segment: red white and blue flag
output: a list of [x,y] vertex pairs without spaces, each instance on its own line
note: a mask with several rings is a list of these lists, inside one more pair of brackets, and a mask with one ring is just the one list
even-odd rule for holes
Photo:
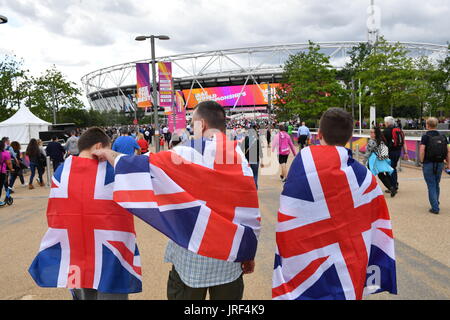
[[171,152],[162,152],[148,156],[121,156],[116,159],[115,168],[114,201],[167,236],[180,246],[200,255],[228,261],[247,261],[255,258],[260,225],[260,216],[257,193],[251,170],[240,148],[235,141],[230,141],[222,134],[217,134],[211,139],[193,140],[184,146],[176,146]]
[[352,158],[350,151],[342,147],[326,146],[313,146],[302,150],[293,162],[281,196],[276,233],[277,249],[274,268],[272,296],[274,300],[341,299],[361,299],[364,295],[386,291],[397,294],[394,242],[389,212],[382,192],[371,172]]
[[136,243],[133,216],[113,201],[114,171],[113,167],[106,162],[100,163],[96,160],[70,156],[56,171],[52,179],[52,184],[48,203],[47,216],[49,229],[42,240],[38,254],[29,268],[29,272],[37,284],[42,287],[85,288],[92,288],[104,293],[134,293],[142,291],[140,256]]

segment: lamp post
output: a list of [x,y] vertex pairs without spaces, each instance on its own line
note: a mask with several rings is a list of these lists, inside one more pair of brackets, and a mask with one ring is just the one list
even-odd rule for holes
[[159,36],[152,35],[149,36],[138,36],[134,39],[137,41],[144,41],[150,38],[151,48],[152,74],[152,89],[153,87],[152,94],[153,106],[154,116],[155,144],[156,152],[160,152],[159,140],[158,142],[159,134],[158,114],[157,91],[156,77],[155,56],[155,39],[166,40],[171,39],[165,35],[157,35]]
[[8,21],[7,17],[0,15],[0,24],[4,24],[8,22]]

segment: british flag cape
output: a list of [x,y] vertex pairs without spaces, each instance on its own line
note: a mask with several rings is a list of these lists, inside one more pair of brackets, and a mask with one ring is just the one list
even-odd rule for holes
[[29,268],[29,272],[37,284],[42,287],[85,288],[91,288],[106,293],[134,293],[142,291],[140,257],[136,242],[133,216],[113,201],[114,168],[106,162],[100,163],[96,160],[71,156],[57,169],[52,179],[52,183],[47,210],[48,230],[42,240],[38,254]]
[[293,161],[281,196],[276,231],[277,248],[274,267],[272,296],[274,300],[341,299],[361,299],[364,295],[385,291],[396,294],[396,273],[393,234],[388,209],[382,192],[371,172],[352,158],[351,151],[342,147],[326,146],[312,146],[301,151]]
[[253,260],[255,256],[260,226],[260,217],[257,193],[251,170],[240,148],[235,141],[227,140],[224,134],[216,134],[212,139],[192,140],[187,145],[177,146],[171,151],[161,152],[155,154],[135,156],[121,156],[116,159],[115,168],[114,201],[164,234],[180,246],[200,255],[234,262]]

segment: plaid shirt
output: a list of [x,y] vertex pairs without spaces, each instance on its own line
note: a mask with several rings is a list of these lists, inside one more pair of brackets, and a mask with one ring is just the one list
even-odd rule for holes
[[204,288],[229,283],[235,281],[242,274],[241,263],[239,262],[232,262],[215,259],[199,255],[181,247],[169,239],[164,259],[165,262],[172,263],[183,282],[188,286],[192,288]]

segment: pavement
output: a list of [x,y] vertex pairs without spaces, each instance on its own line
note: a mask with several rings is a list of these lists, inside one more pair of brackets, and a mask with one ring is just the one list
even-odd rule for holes
[[[435,215],[428,212],[429,206],[426,186],[419,168],[404,166],[399,174],[400,189],[395,198],[386,197],[392,221],[395,240],[398,284],[398,295],[383,293],[364,298],[371,300],[450,299],[450,198],[448,194],[450,190],[450,176],[444,174],[441,183],[441,214]],[[45,288],[38,287],[29,275],[27,270],[38,251],[40,242],[47,229],[46,215],[47,199],[49,191],[48,187],[37,187],[33,191],[23,187],[16,181],[13,206],[0,208],[0,299],[29,300],[69,300],[71,296],[67,289]],[[244,299],[264,300],[271,299],[271,283],[275,243],[275,228],[282,184],[278,174],[259,176],[259,196],[262,219],[262,226],[256,261],[255,273],[244,276],[245,288]],[[144,300],[167,299],[166,294],[167,279],[171,265],[163,262],[163,259],[167,238],[140,220],[135,218],[137,237],[143,269],[143,293],[130,295],[130,299]],[[291,155],[289,163],[293,160]]]

